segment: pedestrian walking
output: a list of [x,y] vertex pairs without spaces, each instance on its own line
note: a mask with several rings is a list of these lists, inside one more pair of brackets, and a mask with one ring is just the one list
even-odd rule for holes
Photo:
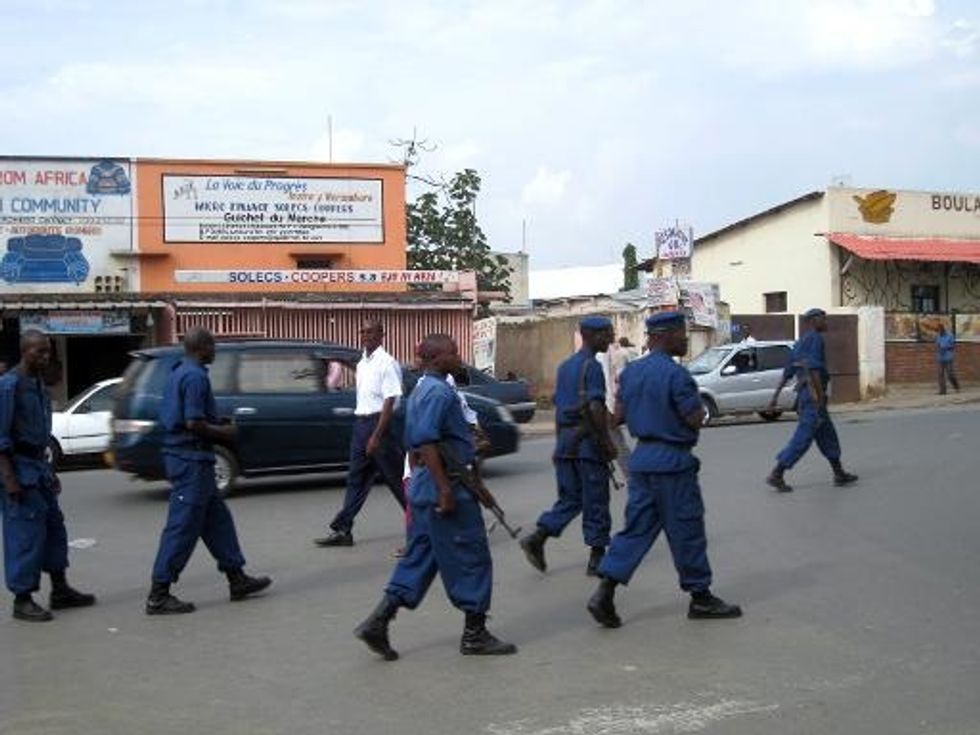
[[347,485],[343,506],[330,523],[328,535],[314,539],[315,545],[323,547],[352,546],[354,542],[352,531],[355,518],[365,503],[375,477],[379,474],[404,512],[406,505],[401,476],[404,455],[400,440],[392,429],[392,420],[397,400],[402,396],[402,377],[399,363],[383,348],[384,328],[379,321],[370,321],[361,330],[363,353],[356,367],[356,397],[355,418],[351,442]]
[[936,340],[939,388],[939,394],[945,395],[947,391],[946,385],[947,379],[956,391],[960,390],[959,383],[954,372],[955,339],[953,335],[947,331],[944,325],[940,324]]
[[52,427],[51,403],[43,381],[51,356],[51,340],[39,331],[27,330],[20,337],[21,361],[0,378],[0,473],[5,491],[0,500],[3,516],[4,564],[6,585],[14,595],[13,618],[31,622],[50,621],[53,617],[51,612],[34,602],[33,593],[39,590],[42,571],[49,575],[51,584],[49,607],[53,610],[92,606],[95,602],[94,595],[80,592],[69,585],[65,576],[68,565],[68,540],[64,517],[58,499],[61,489],[60,481],[46,455]]
[[665,530],[681,588],[691,596],[687,617],[694,619],[741,617],[741,607],[727,603],[711,593],[712,574],[708,559],[704,519],[704,507],[698,480],[699,461],[693,454],[705,412],[695,383],[686,369],[672,360],[687,353],[686,317],[678,311],[657,312],[646,320],[649,354],[629,364],[622,374],[617,404],[617,421],[624,421],[637,442],[629,462],[630,476],[624,529],[616,534],[598,568],[600,584],[586,605],[593,618],[604,627],[615,628],[622,624],[614,605],[615,587],[628,582],[661,531]]
[[606,386],[601,365],[596,359],[596,354],[606,351],[614,338],[612,323],[607,317],[590,316],[579,321],[582,347],[558,366],[553,400],[556,418],[556,445],[553,456],[559,497],[552,507],[538,518],[535,530],[519,542],[530,564],[539,571],[545,572],[547,568],[544,549],[547,538],[560,536],[563,531],[578,515],[582,515],[583,540],[590,551],[585,573],[593,577],[609,542],[611,526],[609,507],[609,463],[617,454],[608,430],[609,423],[606,405]]
[[830,380],[825,353],[824,333],[827,328],[826,312],[817,307],[804,312],[803,319],[807,331],[793,348],[790,364],[786,367],[769,405],[769,410],[776,410],[779,394],[792,377],[796,378],[798,424],[791,440],[777,456],[777,462],[766,482],[780,492],[792,492],[792,487],[785,482],[784,473],[793,467],[806,452],[814,441],[833,469],[834,485],[843,486],[857,482],[858,476],[844,470],[841,463],[841,447],[836,430],[827,408],[827,392]]
[[238,601],[267,588],[271,583],[270,577],[252,577],[244,572],[245,562],[231,513],[218,491],[214,472],[216,444],[233,447],[237,433],[234,424],[220,422],[207,370],[215,356],[215,341],[210,332],[202,327],[194,327],[188,331],[183,340],[185,353],[170,375],[164,391],[160,412],[160,422],[164,431],[162,454],[166,476],[171,485],[167,522],[162,533],[152,573],[152,584],[145,607],[147,615],[189,614],[195,610],[195,604],[181,600],[169,592],[190,559],[198,539],[202,540],[217,562],[218,570],[227,576],[231,601]]
[[378,606],[353,633],[372,650],[387,660],[397,660],[398,654],[390,645],[388,628],[400,607],[415,609],[423,600],[437,573],[441,578],[450,602],[466,614],[459,650],[465,655],[499,655],[516,653],[516,646],[501,641],[487,630],[485,623],[491,601],[492,583],[492,561],[481,509],[475,497],[452,476],[443,457],[447,451],[457,463],[470,464],[476,458],[471,429],[465,420],[459,397],[446,380],[446,376],[460,365],[457,344],[447,334],[432,334],[418,348],[425,375],[407,399],[405,437],[413,458],[409,494],[411,509],[406,555],[399,560]]

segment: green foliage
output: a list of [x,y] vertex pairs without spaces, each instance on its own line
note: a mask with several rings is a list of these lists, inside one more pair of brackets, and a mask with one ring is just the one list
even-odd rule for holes
[[631,243],[627,243],[622,252],[624,267],[624,281],[622,290],[632,290],[639,287],[639,277],[637,269],[637,252],[635,246]]

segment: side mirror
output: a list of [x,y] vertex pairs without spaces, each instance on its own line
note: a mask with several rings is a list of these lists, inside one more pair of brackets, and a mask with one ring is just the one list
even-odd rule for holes
[[729,376],[734,375],[738,372],[736,366],[730,364],[726,366],[722,369],[720,374],[723,376]]

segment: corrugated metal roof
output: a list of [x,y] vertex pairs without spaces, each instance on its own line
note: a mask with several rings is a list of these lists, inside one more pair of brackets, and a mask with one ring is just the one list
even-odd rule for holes
[[940,262],[959,262],[980,263],[980,239],[958,239],[931,237],[927,238],[907,238],[858,235],[847,233],[831,233],[826,235],[829,241],[864,259],[873,260],[894,260]]

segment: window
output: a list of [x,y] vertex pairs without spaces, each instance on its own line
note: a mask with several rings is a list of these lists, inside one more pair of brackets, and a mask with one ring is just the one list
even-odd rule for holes
[[242,393],[319,393],[324,387],[323,361],[315,361],[309,354],[298,352],[267,352],[242,353],[239,366],[239,388]]
[[919,313],[935,313],[939,311],[939,286],[913,285],[911,289],[912,311]]
[[787,312],[787,292],[783,291],[781,292],[764,293],[765,311],[767,313]]
[[754,349],[748,349],[737,352],[729,363],[735,367],[738,374],[753,372],[757,369],[756,364],[756,357]]
[[329,270],[334,268],[334,263],[337,258],[329,257],[306,257],[297,259],[296,264],[297,269]]
[[233,392],[234,384],[234,377],[235,355],[233,351],[217,351],[213,363],[209,366],[208,371],[213,393],[217,394]]
[[103,412],[112,410],[114,395],[118,386],[114,385],[108,385],[92,394],[83,404],[85,412]]
[[756,348],[759,371],[783,369],[789,363],[791,355],[790,347],[781,345]]
[[356,388],[356,365],[350,363],[339,359],[324,359],[325,372],[324,383],[327,390],[331,392],[339,391],[352,390]]

